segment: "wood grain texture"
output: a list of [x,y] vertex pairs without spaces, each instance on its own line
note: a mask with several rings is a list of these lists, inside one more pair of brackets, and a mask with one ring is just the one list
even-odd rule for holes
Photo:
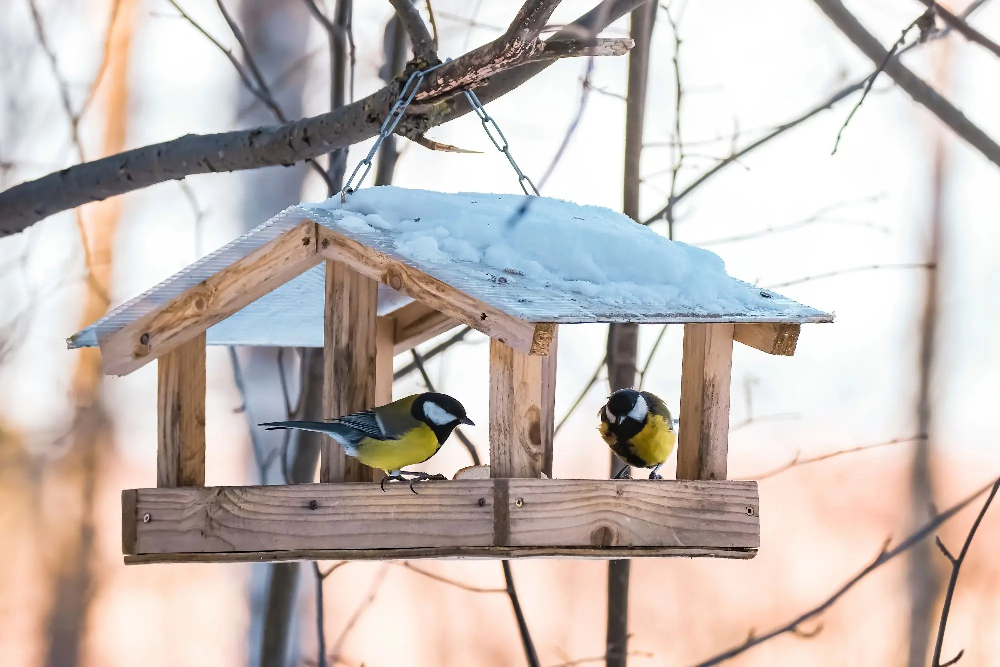
[[393,370],[395,322],[393,316],[377,317],[376,328],[376,354],[375,387],[375,406],[381,406],[393,401]]
[[678,444],[677,479],[726,479],[727,468],[731,373],[734,327],[733,323],[688,323],[684,329]]
[[99,340],[104,374],[126,375],[183,344],[217,323],[321,261],[317,251],[317,225],[311,221],[304,221],[296,227],[254,251],[142,317]]
[[554,453],[555,404],[558,340],[558,329],[553,329],[553,335],[548,354],[543,358],[542,367],[541,406],[541,435],[543,451],[542,456],[542,473],[551,479]]
[[229,563],[325,560],[406,560],[429,559],[449,560],[542,559],[546,558],[588,560],[679,557],[686,558],[715,558],[748,560],[756,557],[757,549],[662,547],[638,548],[614,547],[433,547],[427,548],[352,550],[332,550],[304,549],[285,551],[202,553],[180,553],[125,555],[123,560],[126,565],[166,563]]
[[123,492],[123,552],[141,562],[290,560],[316,558],[377,558],[536,557],[555,556],[609,558],[675,555],[750,558],[759,545],[759,499],[755,481],[700,482],[696,481],[485,479],[420,483],[416,495],[404,484],[393,484],[383,493],[376,484],[314,484],[286,486],[144,489]]
[[401,354],[434,337],[461,325],[459,321],[418,301],[415,301],[391,313],[395,322],[394,343],[394,354]]
[[489,434],[491,475],[495,478],[527,477],[538,478],[542,471],[545,445],[542,430],[542,370],[544,358],[521,353],[498,340],[490,339],[490,415]]
[[737,323],[734,328],[734,340],[748,346],[772,355],[793,356],[796,348],[798,338],[800,333],[801,325],[796,323]]
[[205,482],[206,364],[206,338],[204,331],[158,359],[157,418],[157,485],[161,487],[203,486]]
[[[324,355],[323,418],[331,418],[376,407],[377,283],[340,262],[327,261],[326,270],[326,291],[324,339]],[[329,437],[324,437],[321,457],[320,482],[349,482],[374,481],[376,472],[345,455],[339,444]]]
[[[275,486],[160,489],[136,490],[135,554],[261,551],[308,549],[357,549],[462,546],[490,546],[493,534],[492,485],[491,480],[422,484],[414,495],[406,484],[388,484],[384,493],[377,484],[307,484]],[[141,520],[148,513],[149,521]]]
[[383,283],[444,314],[524,353],[543,356],[548,352],[555,325],[548,323],[531,323],[510,315],[462,292],[441,281],[352,239],[320,225],[318,229],[321,253],[328,259],[343,263],[360,273]]
[[637,480],[551,480],[543,481],[510,479],[508,483],[510,546],[563,547],[682,547],[757,548],[759,544],[759,503],[756,483],[743,481],[711,482]]

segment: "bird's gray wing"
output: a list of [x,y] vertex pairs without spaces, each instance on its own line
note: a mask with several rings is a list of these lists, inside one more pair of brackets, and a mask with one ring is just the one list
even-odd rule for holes
[[343,425],[351,428],[368,437],[379,440],[383,440],[387,439],[387,435],[383,430],[374,410],[367,410],[331,419],[330,423]]
[[411,415],[412,405],[419,395],[415,394],[399,399],[392,403],[379,407],[374,410],[385,439],[397,439],[410,430],[422,424]]
[[654,414],[658,414],[666,420],[668,425],[672,427],[672,420],[670,412],[664,401],[654,394],[644,391],[640,392],[640,393],[646,401],[650,411]]

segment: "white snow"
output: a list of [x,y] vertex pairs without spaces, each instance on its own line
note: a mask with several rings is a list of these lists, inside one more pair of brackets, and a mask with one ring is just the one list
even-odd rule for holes
[[732,279],[726,272],[723,260],[712,252],[680,242],[671,241],[615,211],[595,206],[585,206],[546,197],[532,197],[526,213],[518,218],[516,213],[526,198],[521,195],[466,193],[452,194],[385,186],[362,189],[349,195],[343,205],[339,196],[312,206],[334,212],[337,225],[353,232],[388,232],[395,252],[419,265],[477,264],[509,276],[523,276],[547,287],[554,287],[614,306],[729,313],[777,305],[761,295],[761,290]]

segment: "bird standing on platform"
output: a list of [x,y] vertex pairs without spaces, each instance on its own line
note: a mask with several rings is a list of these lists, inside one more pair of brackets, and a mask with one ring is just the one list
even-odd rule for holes
[[658,397],[650,392],[622,389],[613,393],[599,413],[600,421],[599,430],[602,437],[616,455],[627,463],[615,476],[616,479],[629,478],[629,466],[652,469],[648,479],[662,479],[659,473],[660,468],[670,455],[676,443],[676,438],[670,413],[665,403]]
[[339,443],[347,455],[370,467],[381,469],[388,475],[384,480],[407,481],[412,482],[431,479],[447,479],[442,475],[403,471],[403,467],[423,463],[435,454],[459,424],[475,425],[467,416],[464,406],[454,398],[442,393],[427,392],[405,397],[383,406],[323,421],[284,421],[259,424],[267,430],[282,429],[293,429],[325,433]]

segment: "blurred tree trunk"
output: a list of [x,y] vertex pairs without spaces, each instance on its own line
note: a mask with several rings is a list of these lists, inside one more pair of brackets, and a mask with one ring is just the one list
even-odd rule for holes
[[[623,212],[638,222],[641,179],[640,168],[651,37],[655,18],[657,3],[647,3],[631,13],[630,35],[636,44],[629,54],[623,194]],[[625,667],[627,660],[629,579],[631,563],[627,560],[611,560],[608,566],[607,632],[605,661],[608,667]],[[606,362],[611,391],[634,386],[637,374],[638,324],[610,324],[608,333]],[[610,466],[612,475],[616,473],[621,464],[612,453]]]
[[[59,543],[49,545],[49,554],[58,554],[58,559],[51,564],[55,588],[52,607],[46,623],[48,640],[45,664],[49,667],[75,667],[81,663],[81,647],[87,627],[90,603],[94,594],[92,564],[95,530],[93,513],[95,490],[101,457],[111,449],[112,429],[99,397],[103,379],[99,349],[80,349],[72,383],[75,412],[69,446],[64,455],[50,466],[45,479],[46,495],[58,499],[47,506],[59,508],[58,515],[45,521],[45,538]],[[137,0],[121,0],[108,36],[103,90],[104,128],[103,156],[118,153],[124,149],[128,125],[129,77],[129,59],[132,35],[139,13]],[[110,305],[114,245],[121,212],[121,199],[113,198],[75,211],[91,272],[80,327],[87,326],[104,315]]]
[[[275,98],[288,117],[302,117],[311,62],[306,52],[311,19],[305,3],[298,0],[242,0],[239,19],[251,55],[272,88]],[[297,606],[300,577],[299,562],[253,565],[250,586],[249,664],[261,667],[284,667],[298,662],[298,621]],[[252,171],[243,176],[242,227],[249,230],[283,209],[300,202],[307,169],[303,163],[287,167],[275,167]],[[266,419],[284,418],[276,348],[253,347],[245,370],[249,414]],[[304,437],[297,448],[293,437],[289,483],[312,481],[319,449]],[[275,117],[245,89],[241,88],[237,100],[239,123],[246,126],[272,124]],[[266,451],[280,448],[282,433],[261,431],[258,435]],[[283,482],[280,462],[272,466],[262,484]],[[285,350],[286,373],[293,375],[294,350]],[[307,386],[291,379],[288,386]]]
[[[926,522],[934,511],[931,459],[934,444],[930,436],[933,414],[933,384],[941,292],[939,267],[941,258],[945,222],[944,216],[947,170],[946,138],[941,128],[933,127],[932,183],[926,262],[931,266],[925,271],[925,292],[920,324],[920,347],[918,363],[919,384],[916,414],[918,435],[911,471],[910,490],[910,523],[912,530]],[[923,667],[927,662],[937,600],[942,584],[941,577],[934,564],[934,544],[926,539],[908,553],[907,571],[910,594],[908,667]],[[939,48],[938,71],[938,86],[947,90],[950,47],[942,43]]]

